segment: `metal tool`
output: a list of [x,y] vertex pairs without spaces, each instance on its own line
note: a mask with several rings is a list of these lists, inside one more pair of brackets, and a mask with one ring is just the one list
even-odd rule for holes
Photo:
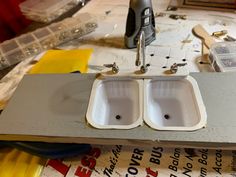
[[156,39],[155,24],[155,20],[153,12],[151,0],[130,0],[129,9],[129,10],[126,23],[125,42],[125,46],[128,48],[133,48],[137,47],[138,37],[139,36],[141,31],[144,31],[145,35],[145,44],[146,46]]

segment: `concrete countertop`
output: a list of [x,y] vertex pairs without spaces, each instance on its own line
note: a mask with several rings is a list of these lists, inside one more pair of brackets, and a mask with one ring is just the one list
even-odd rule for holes
[[35,141],[58,142],[70,142],[100,144],[116,144],[139,145],[156,145],[180,147],[236,149],[236,137],[235,135],[236,121],[235,117],[236,113],[236,107],[235,103],[236,99],[236,73],[190,73],[197,80],[207,112],[207,124],[206,128],[191,132],[177,131],[157,131],[150,128],[146,125],[129,130],[100,130],[90,127],[86,122],[85,117],[90,94],[93,82],[96,76],[95,74],[78,74],[26,75],[23,79],[6,108],[0,116],[0,140],[18,140]]

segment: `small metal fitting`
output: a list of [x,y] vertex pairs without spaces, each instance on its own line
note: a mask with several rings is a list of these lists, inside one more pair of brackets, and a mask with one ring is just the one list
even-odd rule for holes
[[177,73],[178,69],[178,67],[184,66],[188,64],[186,63],[173,63],[175,64],[171,65],[170,70],[171,73],[173,74]]
[[142,65],[140,69],[141,73],[146,73],[148,70],[148,65],[143,65],[143,67]]
[[112,64],[104,64],[104,66],[108,68],[112,68],[112,72],[113,74],[117,74],[119,72],[119,68],[116,64],[115,62]]

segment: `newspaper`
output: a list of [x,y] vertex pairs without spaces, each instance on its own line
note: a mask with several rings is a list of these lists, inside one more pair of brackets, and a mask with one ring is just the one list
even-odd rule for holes
[[227,151],[219,149],[215,150],[205,149],[193,149],[173,148],[169,148],[157,146],[149,147],[135,147],[118,145],[110,146],[102,146],[94,145],[88,154],[80,155],[74,158],[58,160],[48,160],[48,161],[42,172],[42,177],[109,177],[185,177],[236,177],[236,171],[235,160],[236,152],[234,151]]

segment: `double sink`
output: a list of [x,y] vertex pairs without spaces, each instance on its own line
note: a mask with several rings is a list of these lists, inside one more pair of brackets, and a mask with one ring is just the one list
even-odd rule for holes
[[98,78],[94,81],[86,117],[89,124],[94,127],[100,129],[130,129],[141,126],[145,123],[150,127],[156,130],[170,130],[191,131],[206,127],[206,112],[197,83],[191,76],[188,76],[180,79],[170,79],[152,78],[148,79],[122,78]]

